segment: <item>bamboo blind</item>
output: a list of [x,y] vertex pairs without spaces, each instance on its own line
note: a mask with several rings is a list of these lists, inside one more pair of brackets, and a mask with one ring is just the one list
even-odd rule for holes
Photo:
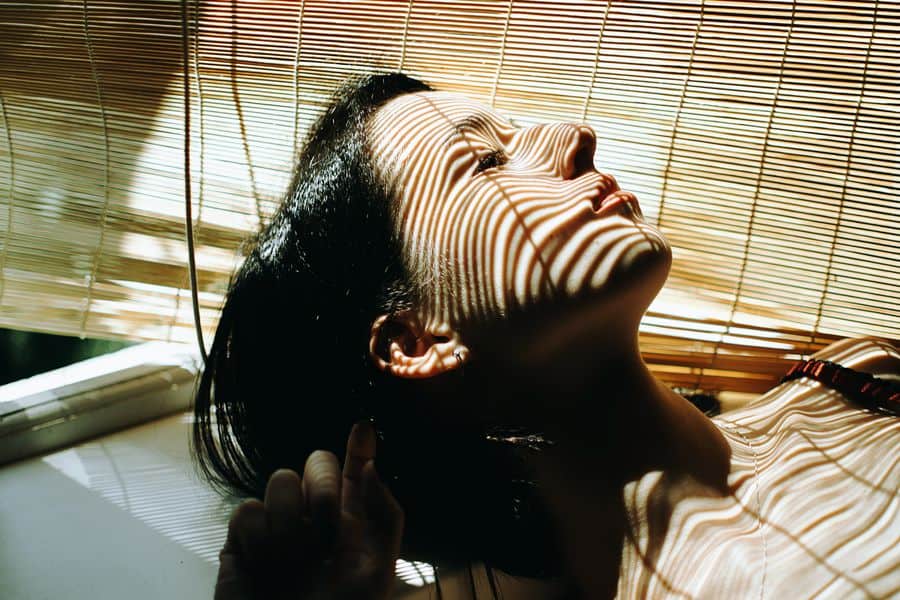
[[[647,220],[660,228],[675,247],[671,278],[642,323],[642,345],[648,362],[672,385],[759,393],[791,362],[840,337],[866,334],[899,339],[897,292],[900,284],[898,182],[900,147],[900,1],[661,1],[313,1],[187,0],[188,28],[183,32],[179,0],[17,1],[0,6],[0,326],[106,338],[157,339],[194,343],[183,216],[184,78],[189,77],[191,182],[202,323],[211,335],[230,273],[241,260],[238,243],[271,215],[289,180],[292,155],[336,85],[352,73],[399,68],[432,84],[484,101],[521,124],[550,120],[588,121],[598,132],[597,164],[640,197]],[[190,47],[188,65],[181,60],[184,35]]]

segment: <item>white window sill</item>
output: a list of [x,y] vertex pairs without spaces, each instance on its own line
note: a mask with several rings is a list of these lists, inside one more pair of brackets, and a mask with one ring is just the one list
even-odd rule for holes
[[87,360],[0,387],[0,464],[8,463],[176,412],[183,411],[191,406],[195,380],[201,364],[198,351],[191,345],[150,342]]

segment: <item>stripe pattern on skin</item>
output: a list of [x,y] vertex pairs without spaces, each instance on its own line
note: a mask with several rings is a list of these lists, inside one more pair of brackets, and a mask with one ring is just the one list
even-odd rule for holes
[[[900,418],[863,411],[836,392],[807,377],[783,383],[747,407],[713,418],[732,447],[732,471],[728,480],[735,495],[723,498],[681,498],[660,472],[651,473],[625,487],[625,501],[634,537],[624,543],[618,598],[895,598],[900,591]],[[873,352],[892,355],[893,365],[888,372],[900,374],[900,352],[868,340],[842,340],[815,356],[855,368],[865,367]]]
[[556,297],[572,297],[585,293],[603,293],[618,276],[629,274],[642,257],[670,261],[672,252],[660,232],[644,222],[635,195],[621,191],[614,177],[594,169],[596,138],[593,129],[583,124],[554,123],[518,128],[486,106],[456,94],[444,92],[421,92],[397,97],[378,110],[369,121],[369,141],[380,174],[400,191],[396,221],[411,269],[427,276],[426,285],[431,302],[422,312],[444,323],[457,323],[471,318],[488,319]]

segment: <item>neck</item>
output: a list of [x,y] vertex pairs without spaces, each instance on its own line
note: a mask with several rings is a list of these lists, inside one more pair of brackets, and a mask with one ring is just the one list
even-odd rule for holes
[[558,443],[535,459],[535,467],[549,507],[556,518],[562,542],[573,576],[588,598],[615,596],[626,519],[622,495],[624,485],[651,471],[665,471],[676,480],[687,481],[702,495],[727,493],[727,478],[730,468],[730,450],[726,440],[710,420],[686,400],[673,392],[651,374],[641,359],[635,344],[634,351],[600,359],[592,358],[590,368],[586,368],[581,359],[571,357],[560,361],[553,376],[543,369],[545,380],[557,383],[552,390],[533,382],[546,396],[530,404],[541,407],[540,414],[533,415],[534,421],[544,423],[549,437]]
[[477,398],[452,392],[446,401],[457,407],[461,396],[474,403],[471,409],[484,417],[487,423],[520,424],[543,433],[556,444],[534,457],[534,467],[547,505],[556,522],[560,541],[573,577],[588,598],[602,598],[615,596],[626,523],[623,500],[623,486],[651,471],[662,470],[676,480],[693,484],[683,488],[704,495],[728,493],[727,478],[730,468],[730,447],[720,432],[706,416],[655,378],[642,360],[636,337],[640,316],[633,308],[650,302],[636,293],[615,303],[599,301],[576,303],[550,315],[534,312],[491,325],[471,329],[472,345],[492,360],[475,361],[466,369],[464,390],[479,390]]
[[607,337],[604,349],[577,348],[571,343],[568,351],[549,353],[539,363],[507,373],[492,372],[481,388],[486,393],[478,399],[485,404],[496,403],[494,413],[508,420],[511,415],[555,441],[555,453],[574,464],[591,469],[590,479],[602,478],[608,485],[621,486],[652,470],[663,470],[692,478],[709,486],[723,490],[730,467],[730,449],[726,440],[712,422],[685,399],[672,391],[649,371],[632,336],[624,336],[625,343],[615,343]]

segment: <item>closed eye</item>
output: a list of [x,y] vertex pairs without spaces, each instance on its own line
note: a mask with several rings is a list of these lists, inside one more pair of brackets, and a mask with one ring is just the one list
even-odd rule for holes
[[473,175],[484,171],[491,168],[499,167],[506,163],[508,159],[505,153],[502,150],[498,149],[480,157]]

